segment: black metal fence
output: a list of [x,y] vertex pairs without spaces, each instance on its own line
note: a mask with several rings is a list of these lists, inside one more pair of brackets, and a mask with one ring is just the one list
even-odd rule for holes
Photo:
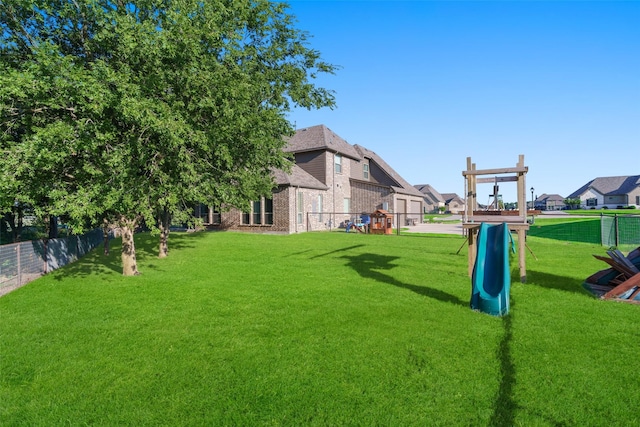
[[3,295],[45,274],[70,263],[83,256],[103,242],[103,232],[100,228],[81,236],[72,236],[56,239],[27,241],[0,246],[0,295]]

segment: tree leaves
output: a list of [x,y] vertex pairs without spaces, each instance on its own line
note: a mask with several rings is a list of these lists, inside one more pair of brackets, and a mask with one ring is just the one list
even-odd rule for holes
[[204,2],[188,0],[128,2],[95,0],[4,0],[0,16],[0,136],[2,154],[11,159],[0,167],[3,186],[12,195],[0,200],[0,210],[9,208],[13,199],[27,202],[51,214],[68,216],[75,230],[100,223],[107,211],[128,218],[144,217],[151,227],[157,210],[180,214],[192,202],[205,201],[216,205],[239,206],[272,190],[271,170],[290,168],[290,162],[282,150],[285,136],[294,131],[285,116],[293,105],[315,108],[334,105],[333,93],[311,83],[318,73],[334,73],[335,67],[322,61],[318,52],[306,47],[306,34],[293,26],[293,17],[286,13],[286,5],[264,0],[248,1],[221,0]]

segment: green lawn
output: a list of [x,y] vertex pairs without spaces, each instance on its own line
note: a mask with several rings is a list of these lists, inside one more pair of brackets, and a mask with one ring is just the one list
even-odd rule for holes
[[353,233],[307,233],[286,236],[227,233],[171,234],[170,258],[159,260],[154,255],[156,240],[148,235],[136,236],[141,277],[122,277],[116,241],[107,260],[98,251],[71,265],[0,298],[0,423],[4,426],[112,425],[303,426],[621,426],[640,425],[640,376],[637,371],[640,342],[640,306],[597,300],[580,287],[585,278],[607,266],[591,254],[605,254],[606,247],[529,237],[527,243],[537,260],[527,253],[528,284],[518,282],[517,256],[512,259],[511,313],[501,319],[469,310],[471,282],[467,274],[467,248],[456,254],[464,240],[461,236],[425,235],[378,236]]

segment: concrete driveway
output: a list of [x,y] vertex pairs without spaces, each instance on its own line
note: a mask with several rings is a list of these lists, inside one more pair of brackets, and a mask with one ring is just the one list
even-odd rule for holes
[[434,223],[424,223],[406,227],[405,232],[438,234],[454,234],[463,235],[463,230],[461,220],[461,215],[452,215],[445,221]]

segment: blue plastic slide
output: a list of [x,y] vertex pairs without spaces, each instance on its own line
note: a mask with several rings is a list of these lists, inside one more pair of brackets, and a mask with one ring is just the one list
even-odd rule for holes
[[510,287],[509,242],[515,253],[515,246],[506,223],[492,225],[487,223],[481,223],[476,242],[477,254],[472,276],[472,292],[470,305],[472,309],[496,316],[502,316],[508,313],[509,309]]

